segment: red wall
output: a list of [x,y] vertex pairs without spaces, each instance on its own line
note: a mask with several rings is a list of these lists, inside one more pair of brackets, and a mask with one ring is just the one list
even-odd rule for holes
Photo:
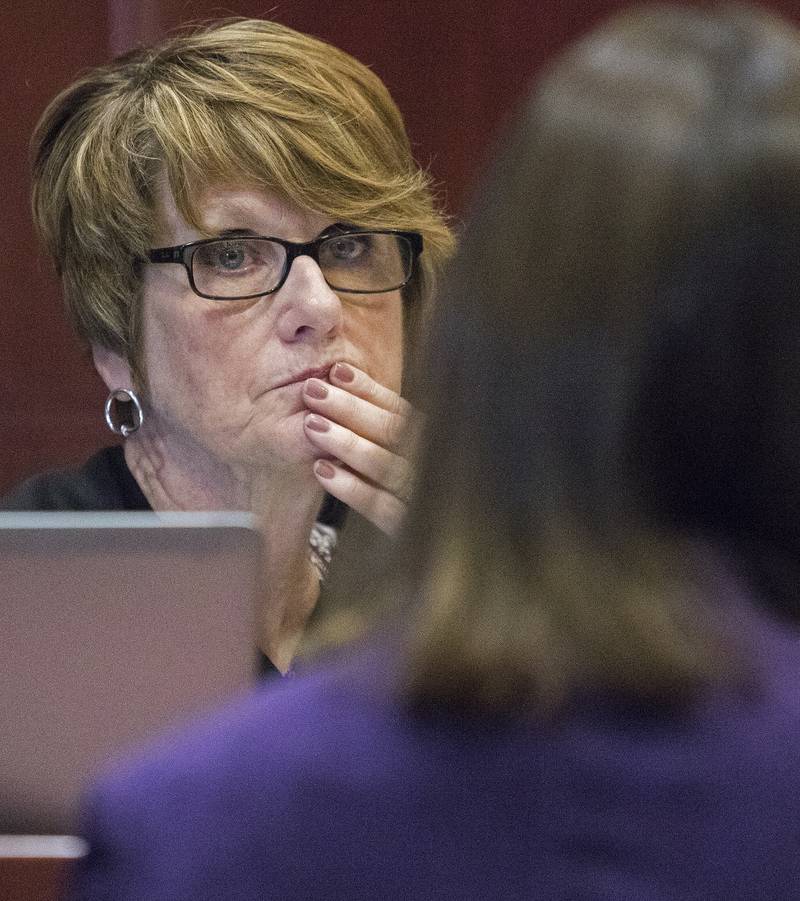
[[[79,348],[63,323],[58,289],[47,262],[36,247],[28,210],[27,142],[34,124],[49,98],[84,68],[104,61],[112,53],[157,36],[183,22],[232,14],[270,17],[338,44],[374,68],[387,84],[405,115],[417,157],[441,183],[449,210],[459,214],[500,126],[545,58],[610,10],[626,5],[618,0],[527,0],[348,0],[336,3],[302,0],[271,3],[230,0],[225,4],[185,0],[31,0],[0,14],[0,58],[3,189],[0,322],[0,490],[26,474],[50,466],[79,461],[110,437],[102,424],[103,387],[93,372],[87,354]],[[792,1],[771,4],[800,19]]]
[[20,476],[43,466],[78,459],[103,439],[96,410],[101,391],[85,355],[78,348],[62,318],[58,285],[34,238],[29,211],[28,140],[37,119],[50,97],[82,68],[102,62],[107,56],[107,13],[105,0],[31,0],[23,4],[5,4],[0,19],[0,83],[4,86],[0,94],[0,157],[2,198],[0,272],[0,489]]

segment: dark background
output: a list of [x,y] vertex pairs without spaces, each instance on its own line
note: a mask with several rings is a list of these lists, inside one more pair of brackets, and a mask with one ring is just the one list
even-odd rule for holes
[[[460,216],[499,130],[541,64],[567,41],[587,29],[608,12],[629,5],[618,0],[324,0],[284,0],[276,3],[232,2],[225,5],[194,0],[31,0],[0,11],[0,78],[3,127],[0,136],[3,196],[0,316],[0,492],[25,475],[51,466],[79,462],[111,438],[101,420],[105,389],[63,319],[59,288],[49,263],[36,244],[29,214],[28,139],[47,101],[80,72],[142,42],[150,42],[182,23],[232,15],[272,18],[335,43],[373,68],[385,81],[404,114],[418,161],[430,169],[442,188],[447,208],[456,217]],[[800,17],[800,1],[769,4],[797,21]]]

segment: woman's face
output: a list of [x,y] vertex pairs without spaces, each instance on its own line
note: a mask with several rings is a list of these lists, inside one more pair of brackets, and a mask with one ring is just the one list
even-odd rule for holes
[[[275,293],[251,300],[219,301],[204,299],[192,292],[184,266],[172,264],[147,264],[143,277],[143,361],[147,384],[147,397],[160,437],[190,449],[193,444],[229,466],[282,467],[308,461],[319,455],[304,435],[302,389],[307,377],[324,375],[334,361],[348,361],[394,391],[400,391],[403,355],[403,313],[400,291],[371,295],[337,294],[327,285],[317,264],[309,256],[296,257],[284,285]],[[211,236],[237,230],[302,242],[314,239],[334,221],[302,210],[270,194],[248,189],[217,188],[208,190],[201,199],[205,225]],[[163,188],[159,199],[160,225],[153,246],[173,246],[203,238],[183,220],[168,189]]]

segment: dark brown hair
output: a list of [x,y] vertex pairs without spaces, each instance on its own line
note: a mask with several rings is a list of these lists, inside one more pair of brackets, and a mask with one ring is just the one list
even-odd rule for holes
[[706,601],[717,592],[707,554],[738,560],[767,603],[793,616],[797,612],[800,490],[800,266],[800,41],[795,31],[767,13],[744,7],[700,9],[655,5],[623,13],[566,52],[538,84],[475,201],[472,220],[441,299],[426,371],[418,390],[427,421],[415,501],[408,517],[386,603],[405,600],[414,613],[405,691],[411,699],[494,709],[549,709],[588,684],[650,697],[682,698],[742,671]]

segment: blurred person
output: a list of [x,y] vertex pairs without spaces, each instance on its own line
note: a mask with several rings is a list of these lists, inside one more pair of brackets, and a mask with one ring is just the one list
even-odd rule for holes
[[414,161],[400,114],[379,78],[349,55],[317,39],[265,20],[230,20],[181,34],[86,73],[51,102],[34,134],[34,219],[61,277],[68,312],[107,387],[106,422],[125,444],[103,449],[78,471],[58,471],[33,477],[0,503],[5,510],[241,510],[253,512],[267,539],[267,590],[258,635],[266,666],[286,670],[313,610],[346,503],[388,534],[396,530],[405,508],[412,467],[402,437],[412,410],[401,394],[405,358],[413,351],[437,273],[453,239],[433,196],[429,179]]
[[340,615],[363,625],[358,643],[303,678],[253,694],[108,773],[88,796],[85,823],[91,850],[75,886],[81,899],[460,898],[766,899],[800,896],[800,724],[797,511],[800,507],[800,259],[800,35],[758,8],[654,6],[623,12],[563,54],[539,82],[483,187],[437,312],[424,377],[417,388],[426,421],[415,493],[388,574]]

